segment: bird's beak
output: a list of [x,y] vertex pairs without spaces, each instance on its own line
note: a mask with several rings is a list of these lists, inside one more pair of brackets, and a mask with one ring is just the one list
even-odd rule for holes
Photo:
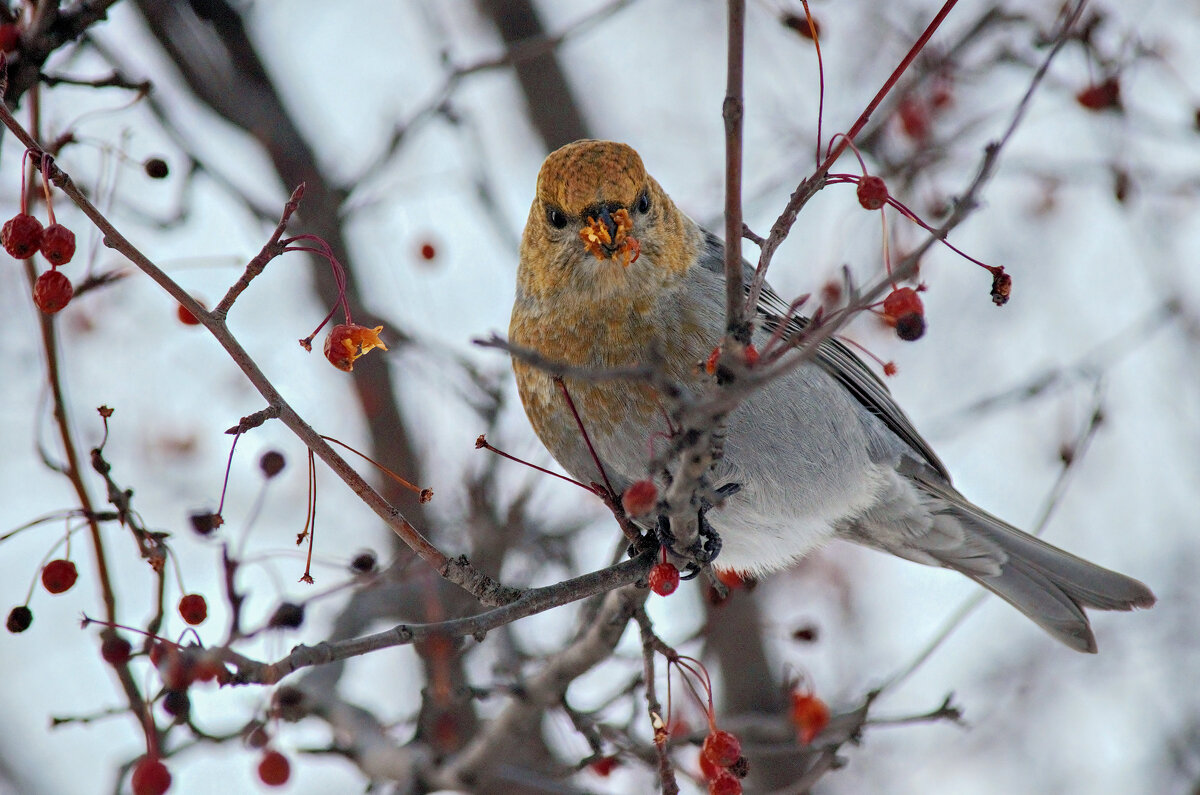
[[635,238],[630,234],[633,224],[627,210],[619,208],[614,212],[602,205],[595,216],[588,215],[586,223],[580,233],[580,238],[586,250],[598,259],[617,259],[626,267],[637,259],[640,253],[640,246]]

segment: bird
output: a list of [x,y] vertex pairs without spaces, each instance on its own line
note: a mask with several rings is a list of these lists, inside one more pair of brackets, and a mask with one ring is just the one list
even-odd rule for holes
[[[1151,607],[1156,597],[1144,583],[1077,557],[1016,528],[969,502],[951,483],[950,474],[875,373],[844,344],[830,337],[803,363],[750,394],[728,415],[723,448],[712,473],[713,483],[733,484],[720,504],[705,515],[721,542],[716,567],[755,577],[786,568],[833,539],[848,540],[916,562],[955,570],[1004,599],[1072,650],[1094,653],[1098,648],[1084,608],[1119,610]],[[537,436],[566,472],[584,483],[608,481],[617,494],[649,476],[650,458],[671,433],[662,397],[649,379],[582,378],[580,369],[609,372],[654,364],[668,382],[697,395],[713,377],[703,365],[725,335],[724,243],[683,213],[646,169],[637,151],[625,143],[588,139],[567,144],[544,158],[521,241],[509,343],[578,375],[561,381],[530,357],[512,356],[519,398]],[[768,285],[762,292],[754,341],[761,346],[788,307]]]

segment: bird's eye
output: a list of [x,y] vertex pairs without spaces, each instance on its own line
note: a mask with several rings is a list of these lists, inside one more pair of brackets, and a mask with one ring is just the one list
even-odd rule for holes
[[566,214],[560,210],[554,207],[548,207],[546,213],[548,222],[554,227],[558,229],[566,228],[568,221]]
[[650,200],[648,192],[643,192],[639,197],[636,203],[635,208],[639,213],[644,214],[648,212],[650,207]]

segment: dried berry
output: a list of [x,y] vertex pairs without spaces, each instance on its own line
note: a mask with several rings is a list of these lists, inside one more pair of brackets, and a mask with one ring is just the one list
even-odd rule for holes
[[354,362],[363,355],[377,347],[385,351],[388,350],[378,335],[384,327],[378,326],[372,329],[355,324],[339,324],[332,329],[326,339],[324,346],[324,354],[329,362],[339,369],[352,372]]
[[869,210],[877,210],[883,207],[886,203],[889,195],[884,180],[877,176],[863,176],[859,180],[856,192],[861,206]]
[[117,666],[125,664],[129,660],[131,651],[131,645],[129,641],[122,637],[116,635],[107,637],[102,641],[101,650],[102,658],[111,665]]
[[1007,303],[1011,295],[1012,283],[1011,276],[1006,273],[1001,266],[993,270],[993,282],[991,290],[991,297],[995,305],[1002,306]]
[[31,256],[40,249],[43,232],[43,227],[38,219],[26,213],[20,213],[5,223],[0,231],[0,243],[9,254],[17,259],[25,259]]
[[13,608],[8,615],[6,625],[8,631],[15,634],[23,632],[31,625],[33,618],[32,612],[28,606],[22,605]]
[[131,779],[131,784],[134,795],[164,795],[171,786],[171,776],[169,771],[159,758],[151,756],[145,756],[135,766]]
[[147,176],[153,179],[165,179],[169,174],[169,167],[165,160],[156,157],[146,160],[143,165],[144,170]]
[[75,235],[71,230],[59,223],[51,223],[43,232],[40,245],[40,250],[43,256],[56,268],[68,263],[73,257],[76,248]]
[[64,559],[58,559],[49,562],[42,570],[41,579],[46,590],[53,594],[60,594],[70,589],[78,579],[78,572],[74,563]]
[[185,721],[190,713],[191,703],[187,692],[184,688],[179,690],[168,690],[163,699],[162,705],[165,712],[170,715]]
[[208,512],[198,512],[190,515],[189,519],[193,529],[196,533],[202,536],[208,536],[223,524],[223,519],[219,514]]
[[41,274],[35,282],[33,293],[33,299],[36,306],[45,314],[55,314],[67,306],[73,296],[73,287],[69,279],[63,274],[56,270],[50,270]]
[[286,757],[281,753],[275,750],[268,750],[263,756],[258,767],[258,776],[263,783],[269,786],[281,786],[287,782],[290,776],[290,765]]
[[273,450],[265,452],[260,458],[259,465],[264,477],[270,479],[281,473],[287,463],[282,453]]
[[179,612],[184,621],[192,625],[197,625],[204,622],[207,617],[207,604],[205,598],[199,594],[187,594],[180,601],[178,607]]
[[718,767],[726,768],[735,763],[741,756],[741,749],[740,742],[736,736],[730,732],[722,730],[714,730],[705,738],[701,751],[702,755],[706,756]]
[[655,593],[661,596],[668,596],[676,590],[680,582],[680,575],[678,569],[672,564],[668,562],[660,562],[651,568],[648,577],[649,588]]

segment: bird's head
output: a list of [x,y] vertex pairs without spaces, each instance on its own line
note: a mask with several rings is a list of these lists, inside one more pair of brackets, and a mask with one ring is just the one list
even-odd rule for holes
[[686,269],[696,250],[698,228],[680,212],[655,180],[648,175],[639,154],[627,145],[610,141],[582,140],[561,147],[546,158],[538,175],[536,193],[522,240],[521,252],[522,288],[547,295],[566,289],[608,292],[644,281],[647,276],[662,278]]

